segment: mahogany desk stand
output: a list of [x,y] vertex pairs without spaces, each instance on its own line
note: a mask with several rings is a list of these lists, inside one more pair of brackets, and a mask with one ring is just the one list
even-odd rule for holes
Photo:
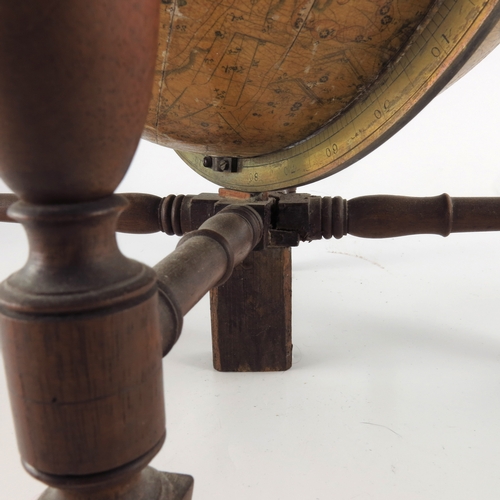
[[[155,47],[156,1],[145,0],[140,3],[92,0],[81,5],[59,3],[40,24],[40,13],[21,5],[1,8],[0,62],[7,77],[0,79],[1,175],[18,196],[3,195],[1,219],[22,222],[29,237],[30,253],[27,265],[4,282],[0,294],[3,350],[20,451],[26,471],[50,486],[41,498],[64,500],[109,500],[113,499],[176,500],[191,498],[193,482],[189,476],[159,473],[145,466],[163,445],[165,433],[160,355],[168,353],[180,333],[182,317],[204,293],[211,289],[215,368],[224,371],[286,370],[291,364],[290,248],[301,241],[350,234],[366,237],[384,237],[424,233],[448,234],[453,231],[500,230],[500,199],[452,199],[446,195],[422,200],[402,197],[365,197],[349,201],[282,192],[243,197],[225,190],[218,195],[158,198],[145,195],[127,195],[128,201],[112,194],[127,169],[141,133],[149,97]],[[141,233],[162,230],[171,234],[187,234],[175,252],[152,270],[121,255],[113,235],[121,211],[118,230]],[[40,77],[31,79],[34,69]]]
[[2,2],[0,9],[0,63],[3,71],[0,81],[1,176],[23,201],[15,205],[11,215],[24,223],[30,239],[30,257],[26,266],[4,283],[1,291],[3,347],[19,446],[26,470],[50,486],[43,499],[189,498],[192,480],[177,476],[169,477],[144,468],[160,448],[165,437],[158,304],[155,275],[151,270],[120,255],[114,236],[115,220],[125,201],[111,194],[127,170],[141,134],[152,86],[158,19],[158,5],[156,0],[91,2],[23,3]]

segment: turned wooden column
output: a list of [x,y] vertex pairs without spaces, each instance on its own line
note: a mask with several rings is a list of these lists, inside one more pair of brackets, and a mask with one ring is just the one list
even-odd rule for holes
[[155,0],[97,0],[53,2],[0,0],[0,175],[21,200],[9,208],[9,216],[25,225],[30,247],[27,265],[1,284],[0,297],[2,344],[11,403],[22,462],[29,473],[51,486],[41,498],[48,499],[170,499],[174,486],[146,465],[162,446],[165,434],[159,318],[155,272],[145,266],[122,256],[115,241],[116,222],[127,201],[112,193],[125,174],[137,146],[142,131],[150,97],[156,48],[159,3]]

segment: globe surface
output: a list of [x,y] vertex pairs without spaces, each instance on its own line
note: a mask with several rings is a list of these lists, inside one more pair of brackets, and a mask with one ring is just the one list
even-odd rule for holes
[[[163,0],[155,83],[144,138],[178,150],[186,162],[206,177],[221,185],[246,191],[259,191],[303,184],[340,170],[381,143],[407,121],[446,85],[464,66],[473,64],[496,45],[499,38],[500,1],[450,0],[251,0],[246,2],[202,0]],[[238,157],[238,167],[229,174],[203,168],[203,158],[208,155]]]

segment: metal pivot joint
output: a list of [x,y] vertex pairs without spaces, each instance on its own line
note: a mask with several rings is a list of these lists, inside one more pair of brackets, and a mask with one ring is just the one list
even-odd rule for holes
[[238,167],[239,163],[238,158],[232,157],[223,157],[207,156],[203,158],[203,166],[216,172],[220,172],[233,173],[238,172]]

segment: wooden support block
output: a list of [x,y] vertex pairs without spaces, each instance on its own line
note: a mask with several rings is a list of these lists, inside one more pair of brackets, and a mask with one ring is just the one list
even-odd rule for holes
[[212,290],[210,294],[214,366],[218,371],[231,372],[283,371],[291,367],[292,342],[291,333],[291,248],[273,248],[260,251],[253,251],[242,264],[236,268],[227,282]]

